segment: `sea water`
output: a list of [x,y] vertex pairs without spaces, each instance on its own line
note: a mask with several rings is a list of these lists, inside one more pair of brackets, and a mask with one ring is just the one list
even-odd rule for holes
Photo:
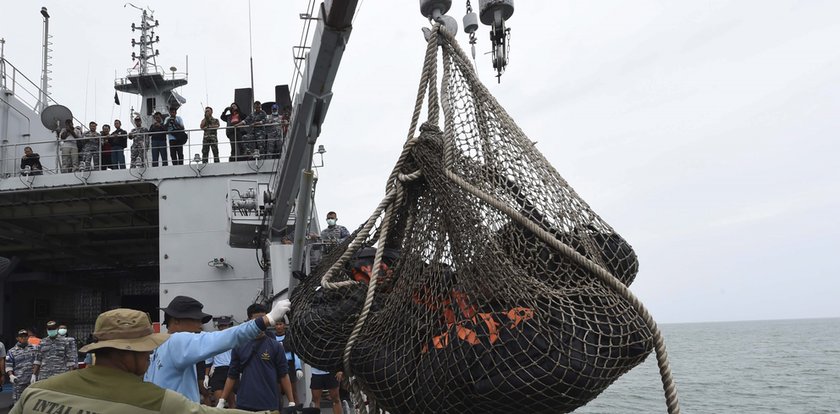
[[[682,413],[696,414],[715,413],[840,413],[840,318],[819,319],[677,324],[664,324],[659,326],[664,336],[673,377],[676,385]],[[620,378],[598,397],[574,413],[668,413],[655,356],[653,352],[645,362]]]

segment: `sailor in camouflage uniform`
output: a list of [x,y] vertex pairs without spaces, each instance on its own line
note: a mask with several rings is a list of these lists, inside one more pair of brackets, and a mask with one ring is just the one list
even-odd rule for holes
[[146,158],[147,149],[150,148],[150,135],[148,135],[148,129],[142,126],[142,120],[139,115],[136,115],[134,119],[135,128],[131,130],[128,136],[133,142],[131,146],[131,158],[129,163],[130,167],[142,167],[146,166]]
[[264,128],[262,125],[267,121],[267,114],[261,108],[261,103],[255,100],[252,113],[247,116],[239,125],[246,125],[250,126],[249,131],[242,141],[243,153],[250,158],[255,150],[260,149],[261,154],[264,148],[265,134]]
[[100,160],[99,153],[101,146],[100,134],[96,132],[97,125],[96,122],[89,122],[89,131],[84,134],[80,157],[82,161],[83,170],[84,169],[92,170],[95,163],[98,170]]
[[326,219],[328,226],[321,231],[321,238],[324,243],[339,243],[351,234],[349,232],[344,226],[337,224],[337,215],[333,210],[327,213]]
[[[58,328],[58,333],[57,338],[63,340],[68,343],[69,349],[69,353],[74,362],[78,363],[78,355],[76,339],[67,335],[68,330],[66,325],[60,325]],[[77,365],[70,367],[71,369],[75,369],[79,366]]]
[[58,338],[58,324],[54,321],[48,321],[47,326],[48,336],[42,339],[34,364],[34,374],[40,380],[46,379],[66,372],[76,367],[76,359],[70,354],[71,348],[65,340]]
[[266,123],[268,124],[266,134],[267,138],[265,144],[265,148],[260,150],[265,153],[267,158],[279,158],[282,152],[283,140],[282,125],[284,118],[279,112],[279,106],[276,104],[272,104],[272,113],[268,117]]
[[220,122],[219,119],[213,117],[213,109],[209,106],[205,108],[205,115],[200,124],[200,127],[204,132],[202,144],[202,162],[206,164],[208,161],[209,154],[212,149],[215,164],[220,162],[217,135],[217,131],[220,126]]
[[17,401],[25,389],[34,381],[33,366],[38,350],[36,347],[28,343],[28,332],[24,329],[17,332],[17,344],[7,352],[6,359],[6,366],[5,370],[9,377],[13,385],[13,393],[12,397],[13,401]]

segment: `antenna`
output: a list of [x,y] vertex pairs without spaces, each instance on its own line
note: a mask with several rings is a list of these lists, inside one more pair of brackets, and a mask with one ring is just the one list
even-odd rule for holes
[[45,108],[48,104],[48,96],[49,82],[51,79],[49,75],[52,71],[48,68],[52,66],[50,62],[50,55],[52,43],[50,40],[52,37],[49,33],[49,22],[50,16],[46,7],[42,7],[40,12],[44,19],[43,22],[44,29],[43,40],[43,46],[42,73],[39,99],[35,107],[35,111],[39,112]]
[[204,64],[205,92],[207,105],[209,106],[209,101],[208,80],[207,67],[206,60],[206,56],[204,59]]
[[140,30],[140,34],[139,39],[131,39],[132,47],[139,47],[139,55],[133,52],[132,55],[132,60],[138,60],[137,66],[139,70],[139,75],[144,75],[156,72],[156,58],[159,54],[159,50],[154,49],[154,44],[160,41],[159,36],[155,35],[154,28],[159,27],[159,23],[154,17],[153,12],[142,9],[130,3],[125,4],[130,5],[135,8],[142,11],[141,20],[139,26],[135,23],[131,24],[132,31]]
[[251,94],[251,107],[253,107],[255,93],[254,92],[254,77],[253,60],[252,37],[251,14],[251,0],[248,1],[249,33],[249,43],[250,65],[250,77],[251,85],[250,83],[252,93]]

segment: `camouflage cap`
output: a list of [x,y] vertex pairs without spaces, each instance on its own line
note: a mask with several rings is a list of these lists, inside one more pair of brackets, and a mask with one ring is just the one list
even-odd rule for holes
[[56,321],[51,320],[46,323],[46,327],[49,329],[57,329],[58,324],[57,323]]
[[93,336],[95,342],[82,347],[78,352],[90,352],[97,349],[110,348],[139,352],[152,351],[168,339],[169,334],[154,333],[150,319],[147,313],[131,309],[120,308],[105,312],[99,315],[96,321]]

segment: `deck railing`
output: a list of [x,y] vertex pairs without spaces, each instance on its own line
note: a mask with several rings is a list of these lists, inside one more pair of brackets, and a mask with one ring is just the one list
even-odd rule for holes
[[[2,178],[16,177],[22,175],[45,175],[100,170],[114,170],[118,169],[112,159],[110,164],[102,150],[103,139],[115,138],[115,135],[96,137],[84,137],[76,139],[77,148],[84,148],[84,142],[97,142],[97,150],[90,152],[90,156],[86,155],[82,149],[78,150],[79,168],[74,170],[70,165],[62,170],[61,161],[60,141],[58,138],[22,143],[7,144],[7,153],[12,155],[4,160],[3,165],[14,164],[13,174],[6,172]],[[279,159],[286,150],[284,129],[288,124],[273,123],[256,126],[252,130],[251,126],[227,127],[217,128],[217,145],[219,149],[219,162],[232,162]],[[163,165],[162,156],[155,165],[152,155],[151,135],[160,135],[166,132],[148,132],[140,134],[125,134],[136,138],[127,140],[127,148],[122,150],[126,162],[124,168],[164,168],[173,165],[170,150],[172,142],[167,138],[161,148],[165,150],[167,165]],[[215,163],[212,150],[208,147],[208,155],[206,159],[202,156],[205,145],[203,141],[204,129],[184,129],[188,136],[187,142],[183,146],[183,165],[192,164]],[[32,147],[39,156],[40,161],[44,168],[40,171],[34,171],[29,168],[20,168],[26,147]],[[147,137],[145,142],[150,144],[143,152],[140,160],[132,158],[132,145],[143,136]],[[232,153],[232,148],[226,133],[229,129],[236,132],[238,153]],[[269,133],[271,128],[277,128],[279,134]]]

